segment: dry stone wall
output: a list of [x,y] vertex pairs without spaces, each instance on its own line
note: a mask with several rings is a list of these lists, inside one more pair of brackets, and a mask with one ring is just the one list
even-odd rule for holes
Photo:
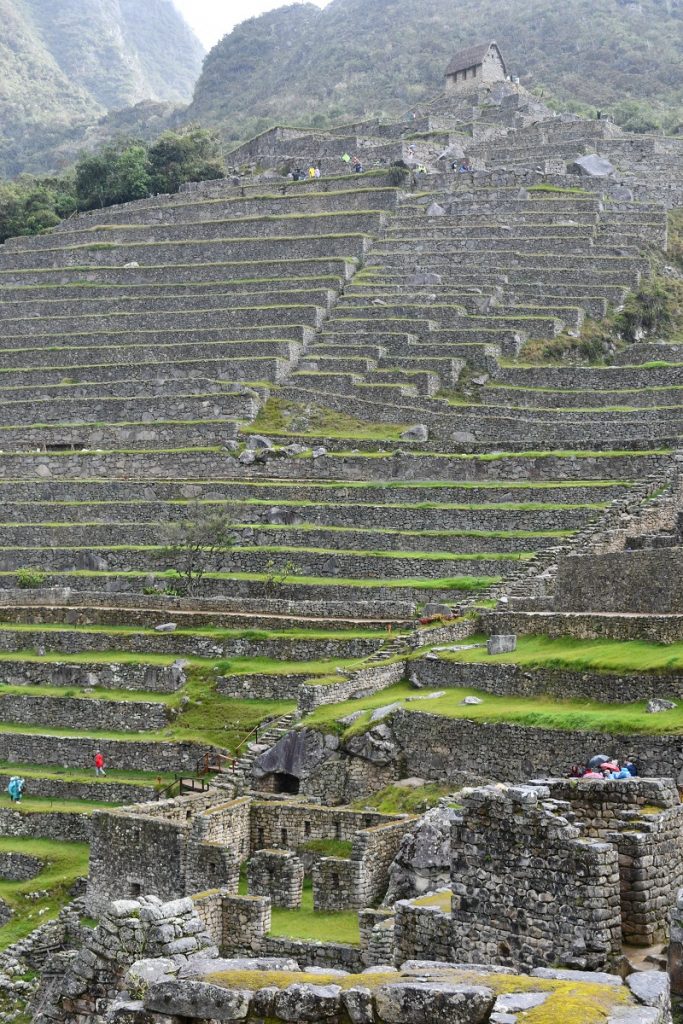
[[621,930],[618,852],[613,846],[598,841],[581,839],[580,830],[567,819],[568,805],[550,800],[549,788],[493,786],[464,792],[462,819],[452,825],[452,942],[459,958],[467,962],[492,962],[529,967],[563,964],[571,967],[601,969],[616,959],[621,949]]

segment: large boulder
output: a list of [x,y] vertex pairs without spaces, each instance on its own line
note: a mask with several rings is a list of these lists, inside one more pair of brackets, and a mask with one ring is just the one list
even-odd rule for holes
[[607,177],[615,173],[615,167],[606,159],[596,154],[590,154],[578,158],[570,164],[569,169],[570,173],[594,177]]
[[272,747],[263,753],[255,760],[252,770],[255,780],[271,774],[286,774],[304,780],[339,747],[339,741],[336,736],[322,733],[312,729],[302,729],[288,733]]
[[456,813],[453,809],[445,806],[439,806],[428,811],[404,837],[398,852],[390,867],[388,888],[384,904],[389,906],[399,899],[410,899],[449,885],[450,879],[451,845],[451,825]]
[[396,761],[399,755],[399,750],[390,727],[386,722],[382,721],[364,733],[352,736],[345,743],[345,749],[351,754],[378,766],[386,766]]

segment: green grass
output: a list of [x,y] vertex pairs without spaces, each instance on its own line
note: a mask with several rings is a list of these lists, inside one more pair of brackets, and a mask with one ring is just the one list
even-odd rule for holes
[[333,942],[357,945],[361,942],[357,911],[314,911],[311,880],[307,879],[304,883],[301,906],[297,909],[285,909],[273,907],[270,936],[292,938],[310,941]]
[[[503,722],[531,728],[603,732],[626,735],[637,733],[652,735],[683,733],[683,705],[660,716],[646,713],[646,702],[618,705],[586,701],[560,701],[537,696],[527,698],[498,696],[468,688],[450,688],[443,697],[423,700],[431,691],[416,691],[407,683],[400,683],[372,696],[316,709],[305,721],[308,725],[349,737],[367,731],[373,709],[397,703],[408,711],[483,722]],[[347,729],[341,724],[340,719],[359,710],[363,714]],[[479,705],[461,705],[467,695],[479,695],[483,703]]]
[[66,782],[95,784],[105,786],[109,783],[150,786],[156,787],[159,781],[163,784],[173,780],[173,774],[168,772],[149,772],[125,770],[107,769],[107,775],[104,779],[94,775],[94,771],[53,765],[25,764],[0,760],[0,774],[17,774],[29,780],[33,778],[48,779]]
[[[516,650],[508,654],[490,656],[479,650],[440,653],[442,660],[467,663],[482,662],[489,664],[514,664],[537,668],[556,669],[568,669],[576,671],[631,672],[674,672],[683,671],[683,642],[664,644],[651,643],[644,641],[583,640],[570,637],[552,638],[535,635],[519,636]],[[472,642],[484,642],[485,636],[472,637]]]
[[[384,589],[446,590],[473,592],[484,589],[501,582],[501,577],[481,576],[464,576],[437,578],[407,577],[384,579],[368,579],[360,578],[292,576],[287,579],[286,585],[297,586],[344,587],[353,588]],[[111,571],[75,570],[46,573],[46,576],[59,578],[72,577],[94,579],[148,579],[149,571]],[[205,579],[211,579],[267,582],[269,578],[266,573],[205,573]],[[155,573],[156,580],[175,579],[174,574],[170,571]],[[0,571],[0,577],[17,575],[15,571]]]
[[392,784],[366,797],[355,801],[351,806],[361,810],[371,808],[381,813],[388,814],[412,814],[421,813],[438,804],[440,799],[453,793],[454,789],[453,785],[430,783],[417,787],[406,787]]
[[319,854],[325,857],[332,857],[348,859],[352,851],[352,842],[347,840],[331,839],[319,839],[305,842],[298,848],[304,851]]
[[[284,400],[272,395],[261,408],[256,418],[251,423],[243,425],[242,432],[246,434],[254,433],[275,434],[295,436],[322,436],[332,438],[351,438],[359,440],[397,440],[402,432],[407,429],[407,425],[402,425],[366,422],[322,406],[309,407],[299,403]],[[303,430],[296,427],[298,417],[305,425]]]
[[[32,839],[1,837],[0,842],[0,852],[15,852],[38,858],[45,863],[45,867],[35,879],[18,882],[0,881],[0,898],[10,905],[15,914],[12,920],[0,928],[0,950],[21,939],[38,926],[55,917],[59,911],[70,899],[69,891],[78,877],[86,876],[88,869],[88,848],[86,844],[65,843],[44,839]],[[45,889],[46,895],[34,900],[28,898],[28,894]]]
[[92,810],[115,805],[105,801],[87,801],[79,798],[71,800],[63,799],[54,799],[47,797],[34,797],[30,795],[30,782],[27,781],[25,794],[20,803],[14,803],[10,800],[9,796],[4,790],[0,791],[0,809],[10,809],[22,815],[29,815],[37,813],[89,814]]

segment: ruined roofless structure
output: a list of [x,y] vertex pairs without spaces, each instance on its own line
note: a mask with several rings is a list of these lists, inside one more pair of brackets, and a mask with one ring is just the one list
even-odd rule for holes
[[445,83],[447,91],[463,91],[473,89],[482,84],[489,84],[505,80],[507,76],[506,66],[500,50],[494,40],[465,48],[456,53],[445,71]]

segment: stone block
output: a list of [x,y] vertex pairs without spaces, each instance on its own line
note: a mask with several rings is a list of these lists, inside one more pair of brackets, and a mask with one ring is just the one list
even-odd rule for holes
[[491,636],[487,642],[487,651],[489,655],[494,655],[510,653],[516,650],[517,642],[517,638],[516,634],[501,634]]

